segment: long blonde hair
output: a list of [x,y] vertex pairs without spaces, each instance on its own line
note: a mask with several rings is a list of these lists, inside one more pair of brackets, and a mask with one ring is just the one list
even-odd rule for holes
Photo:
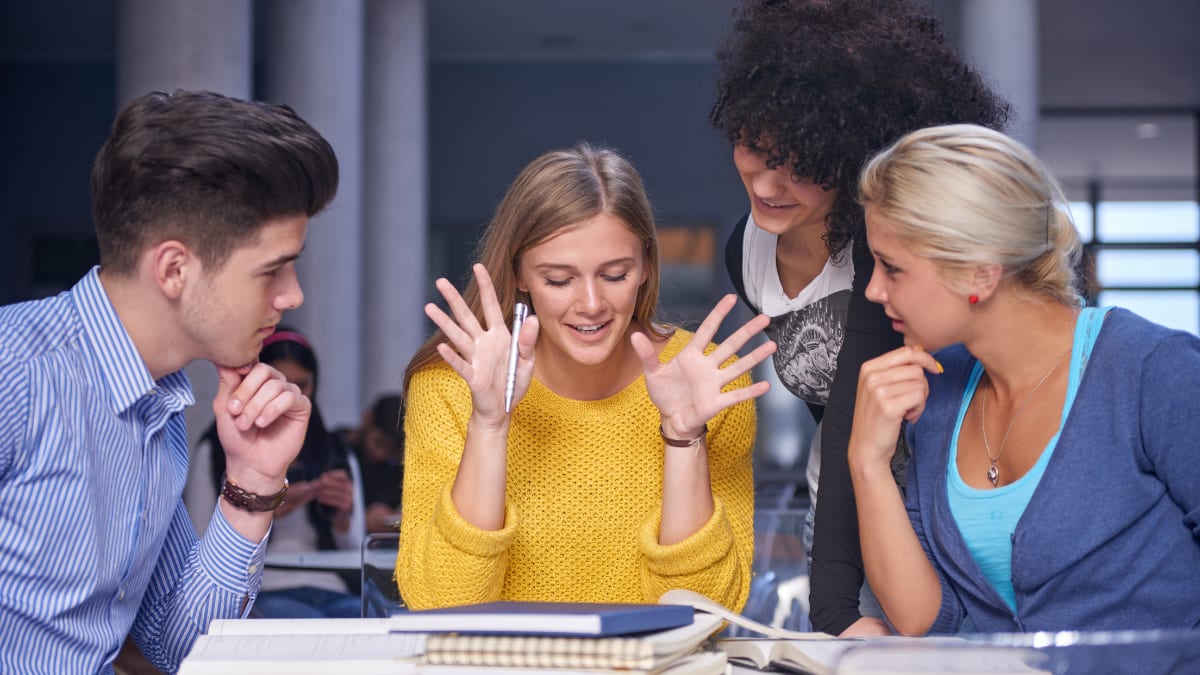
[[872,209],[893,224],[893,233],[912,247],[913,252],[938,262],[944,272],[968,270],[986,264],[1000,264],[1004,277],[1014,279],[1017,291],[1074,306],[1082,305],[1075,271],[1083,249],[1062,189],[1043,163],[1023,145],[999,132],[968,123],[924,128],[906,135],[869,161],[861,175],[858,198],[865,209]]
[[[653,214],[640,176],[630,162],[615,150],[581,143],[571,148],[549,151],[536,158],[523,169],[509,188],[487,228],[476,252],[476,258],[489,272],[504,316],[511,317],[513,306],[518,300],[528,303],[529,299],[517,289],[517,276],[522,254],[566,229],[601,214],[608,214],[622,221],[645,245],[647,279],[638,290],[632,321],[644,330],[660,337],[665,333],[654,324],[660,285],[660,259]],[[436,349],[438,344],[448,340],[440,328],[419,348],[405,370],[404,389],[415,373],[442,360]],[[477,282],[472,277],[463,298],[477,319],[484,323]]]

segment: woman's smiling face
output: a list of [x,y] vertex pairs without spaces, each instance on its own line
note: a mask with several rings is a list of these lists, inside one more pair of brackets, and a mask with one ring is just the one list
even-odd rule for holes
[[518,289],[528,294],[540,324],[536,355],[538,369],[549,368],[560,374],[579,367],[621,362],[630,346],[628,340],[639,288],[647,279],[647,264],[644,244],[623,221],[608,214],[603,213],[567,228],[521,255],[517,283]]
[[837,190],[828,190],[809,179],[798,179],[792,175],[790,166],[785,163],[773,168],[769,167],[763,155],[740,143],[734,149],[734,162],[746,190],[754,222],[759,228],[778,236],[782,236],[807,226],[825,227],[826,218],[832,210],[837,196]]

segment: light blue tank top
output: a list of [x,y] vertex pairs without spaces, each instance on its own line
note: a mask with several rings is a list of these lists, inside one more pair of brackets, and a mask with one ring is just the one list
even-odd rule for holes
[[949,506],[967,547],[985,576],[1012,610],[1016,611],[1015,594],[1011,578],[1012,538],[1018,523],[1041,479],[1055,448],[1073,402],[1104,317],[1110,308],[1084,308],[1077,318],[1071,355],[1068,387],[1058,430],[1050,440],[1038,460],[1028,472],[1015,482],[995,489],[983,490],[967,486],[957,469],[958,440],[966,411],[983,373],[982,365],[976,361],[965,389],[952,436],[947,477]]

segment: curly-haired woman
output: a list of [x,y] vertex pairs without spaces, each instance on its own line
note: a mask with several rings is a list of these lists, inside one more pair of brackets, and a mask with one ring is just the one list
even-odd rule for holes
[[[767,334],[779,345],[774,360],[783,385],[808,404],[819,424],[810,454],[810,477],[820,469],[819,498],[812,481],[811,616],[815,629],[847,636],[889,632],[865,587],[854,496],[848,471],[846,453],[860,364],[902,344],[881,308],[867,301],[863,293],[874,266],[865,241],[863,211],[856,199],[857,176],[867,158],[910,130],[938,124],[964,121],[999,129],[1006,121],[1009,109],[953,51],[935,19],[909,0],[748,0],[736,10],[731,31],[718,51],[718,96],[709,119],[732,143],[734,162],[750,199],[750,212],[737,225],[726,247],[726,264],[734,285],[748,306],[773,318]],[[808,336],[819,334],[826,338],[816,346]]]

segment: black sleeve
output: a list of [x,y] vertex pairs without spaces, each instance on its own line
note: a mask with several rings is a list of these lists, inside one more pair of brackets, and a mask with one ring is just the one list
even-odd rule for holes
[[892,330],[890,321],[881,306],[866,299],[865,290],[873,270],[873,260],[866,251],[855,251],[854,256],[854,277],[844,340],[838,358],[838,367],[826,407],[822,429],[819,486],[814,525],[810,595],[810,615],[814,629],[835,635],[839,634],[859,619],[859,593],[864,577],[855,500],[848,467],[847,449],[854,409],[859,371],[862,363],[902,345],[902,336]]
[[749,300],[745,291],[745,285],[742,271],[744,235],[748,222],[749,212],[735,226],[728,239],[725,246],[725,262],[727,273],[732,284],[740,299],[756,314],[762,311]]

